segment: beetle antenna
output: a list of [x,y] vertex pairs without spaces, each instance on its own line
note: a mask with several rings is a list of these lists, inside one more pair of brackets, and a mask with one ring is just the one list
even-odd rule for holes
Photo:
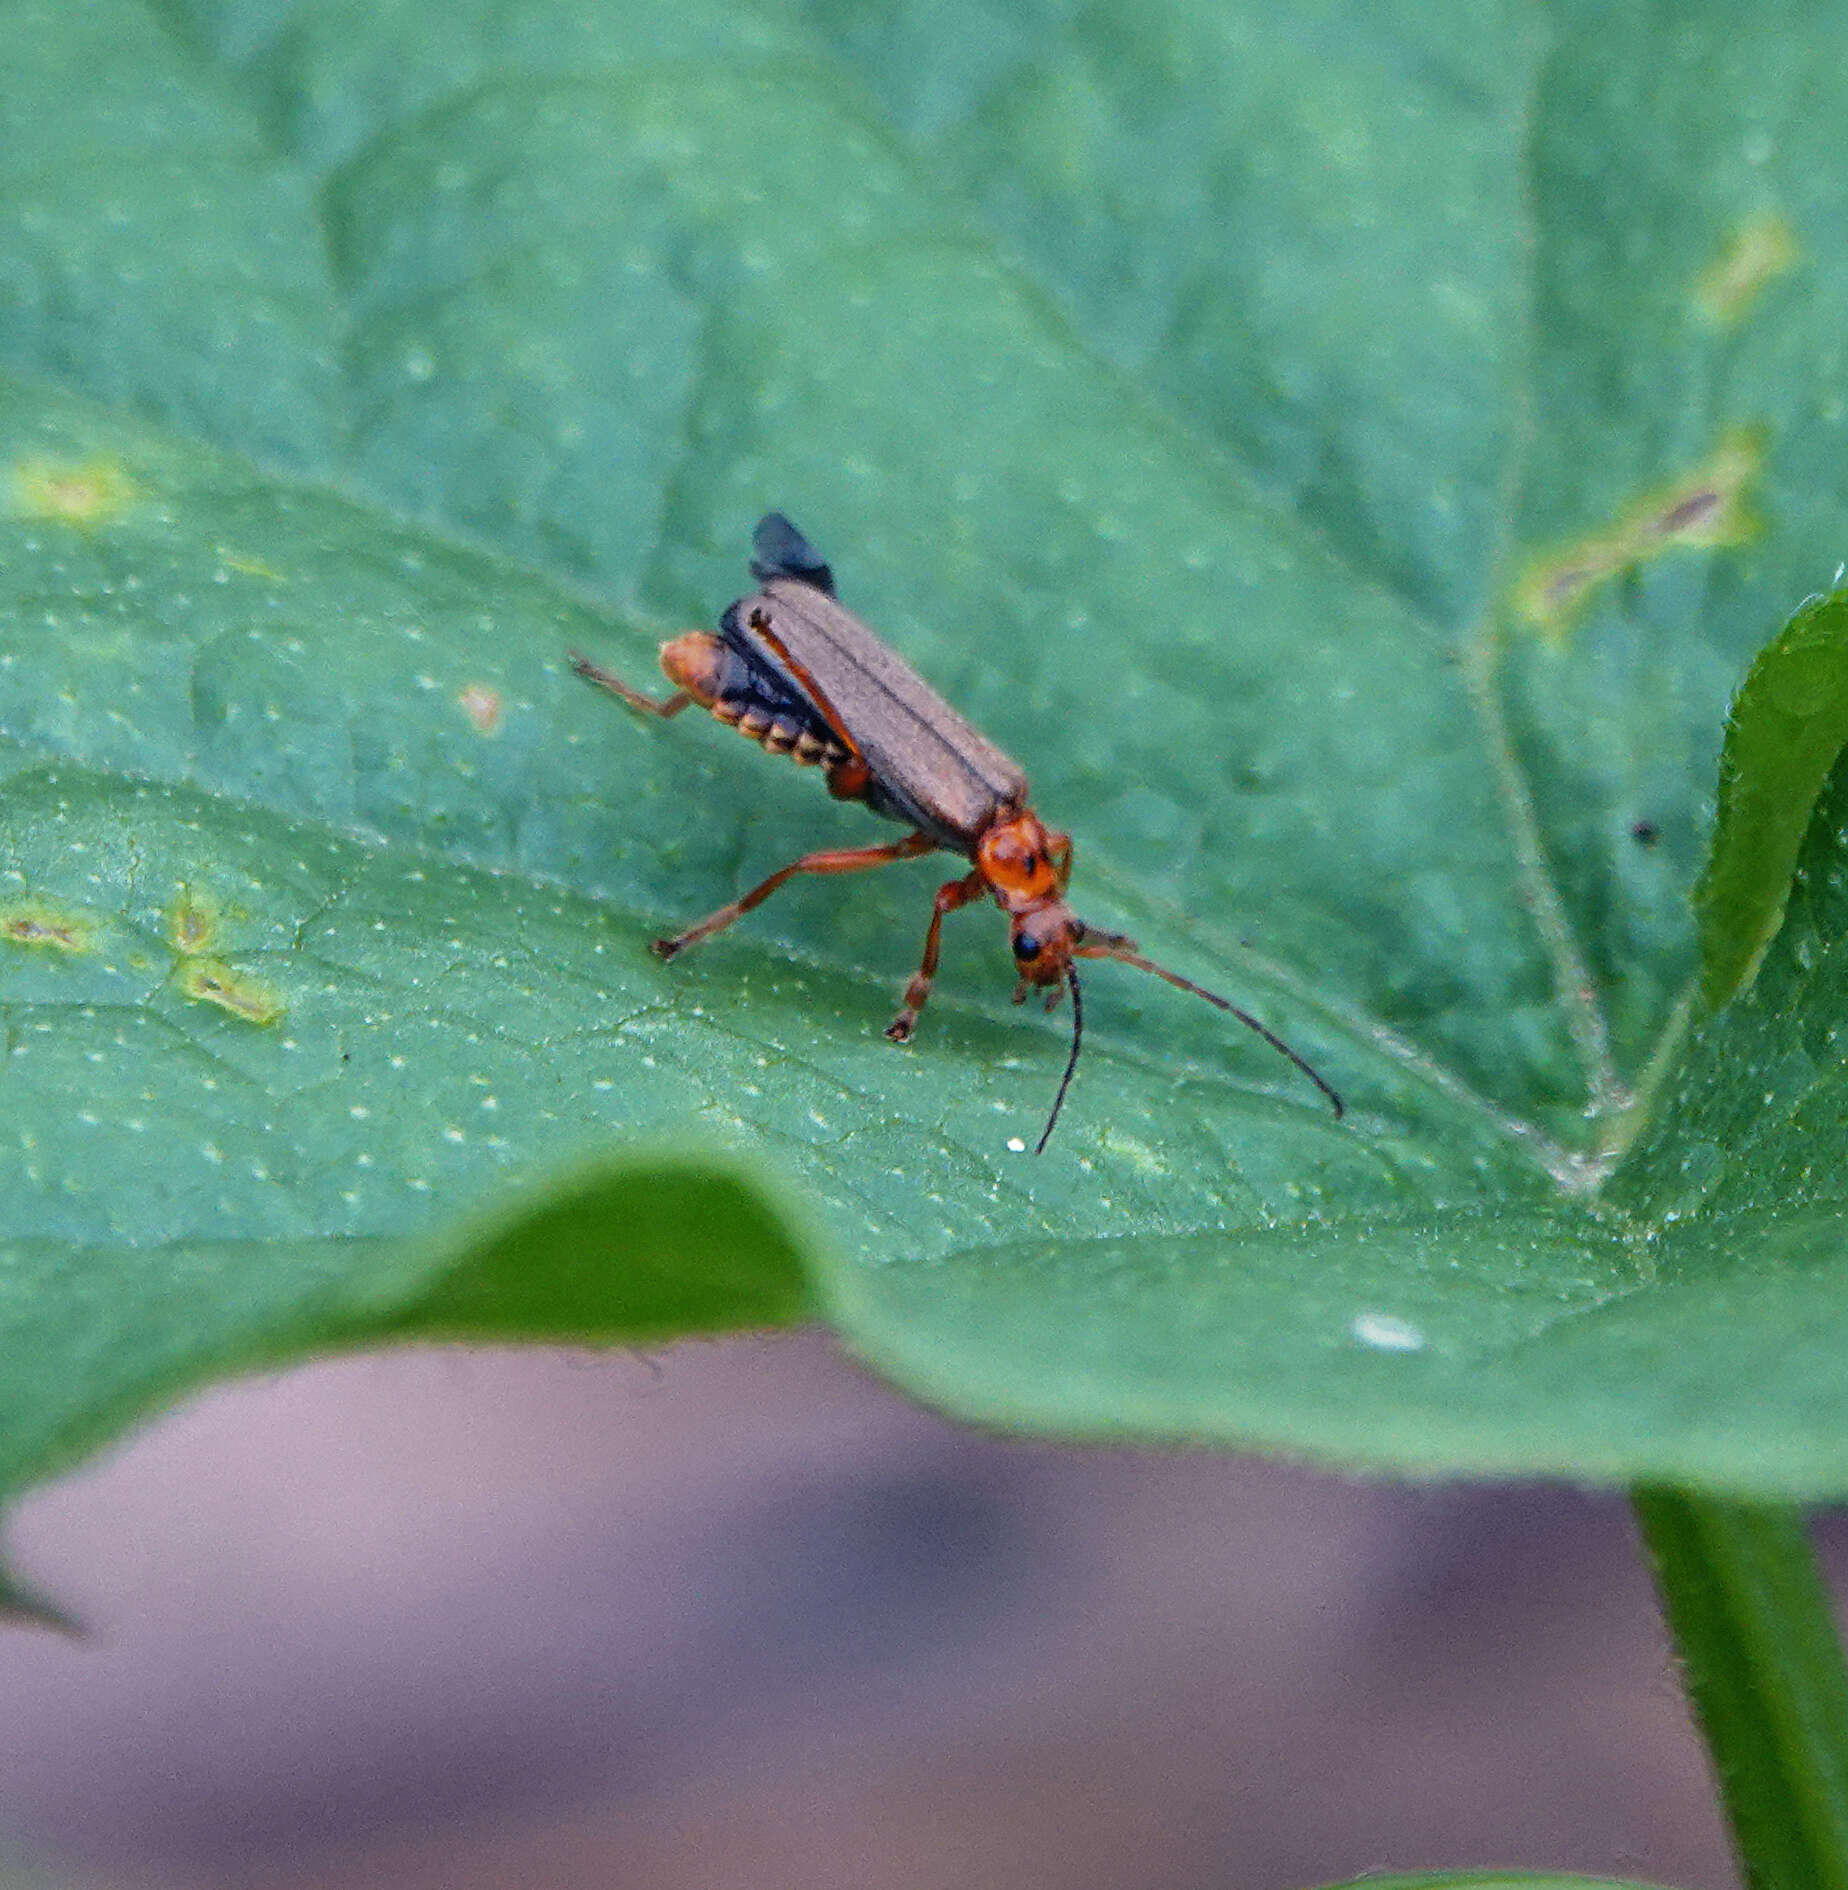
[[1056,1123],[1077,1065],[1082,1039],[1083,1020],[1080,987],[1075,967],[1068,963],[1067,976],[1072,998],[1074,1028],[1069,1059],[1044,1130],[1034,1151],[1036,1155],[1043,1153]]
[[1345,1104],[1339,1093],[1304,1057],[1252,1015],[1224,998],[1127,949],[1101,948],[1085,954],[1112,958],[1151,973],[1229,1013],[1286,1058],[1323,1093],[1330,1103],[1337,1121],[1345,1115]]

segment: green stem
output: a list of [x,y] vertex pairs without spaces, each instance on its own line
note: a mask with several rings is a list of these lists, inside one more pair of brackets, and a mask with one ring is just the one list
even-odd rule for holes
[[1715,1767],[1743,1875],[1750,1890],[1848,1890],[1848,1672],[1800,1511],[1790,1506],[1722,1501],[1658,1487],[1631,1492],[1693,1705]]

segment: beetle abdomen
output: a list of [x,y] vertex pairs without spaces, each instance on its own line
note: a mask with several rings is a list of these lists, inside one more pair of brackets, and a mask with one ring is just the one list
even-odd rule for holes
[[764,747],[771,754],[788,756],[802,766],[833,765],[847,759],[848,751],[822,722],[789,704],[775,702],[753,693],[718,699],[709,705],[713,715]]
[[780,686],[778,680],[721,639],[704,632],[690,632],[662,646],[661,665],[670,679],[719,720],[734,727],[773,754],[787,755],[802,766],[833,766],[848,759],[849,751],[806,698]]

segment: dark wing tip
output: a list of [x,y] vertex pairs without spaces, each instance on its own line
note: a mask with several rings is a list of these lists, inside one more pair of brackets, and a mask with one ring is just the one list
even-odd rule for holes
[[753,556],[750,566],[751,574],[762,583],[781,577],[805,583],[827,595],[835,595],[832,570],[800,530],[783,514],[773,511],[761,518],[753,534]]

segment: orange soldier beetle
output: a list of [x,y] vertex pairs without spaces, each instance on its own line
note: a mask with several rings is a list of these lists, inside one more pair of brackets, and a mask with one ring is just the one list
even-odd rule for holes
[[642,712],[668,719],[695,702],[776,754],[822,768],[829,790],[914,830],[893,844],[815,851],[795,861],[695,925],[652,946],[664,961],[728,926],[798,874],[850,873],[943,850],[969,858],[973,869],[937,891],[920,964],[885,1035],[896,1043],[909,1042],[938,970],[943,916],[987,895],[1010,917],[1017,982],[1013,1002],[1023,1002],[1030,986],[1046,987],[1048,1011],[1070,990],[1074,1027],[1069,1059],[1036,1152],[1044,1152],[1075,1072],[1084,1026],[1077,958],[1113,959],[1153,974],[1233,1015],[1296,1066],[1343,1116],[1343,1098],[1302,1056],[1255,1018],[1227,1000],[1137,954],[1133,939],[1087,926],[1064,902],[1073,859],[1070,836],[1047,828],[1028,804],[1023,770],[963,719],[836,599],[831,569],[787,517],[773,511],[756,526],[750,570],[763,588],[727,608],[717,634],[694,630],[663,644],[659,661],[676,692],[657,701],[579,655],[571,656],[573,671]]

